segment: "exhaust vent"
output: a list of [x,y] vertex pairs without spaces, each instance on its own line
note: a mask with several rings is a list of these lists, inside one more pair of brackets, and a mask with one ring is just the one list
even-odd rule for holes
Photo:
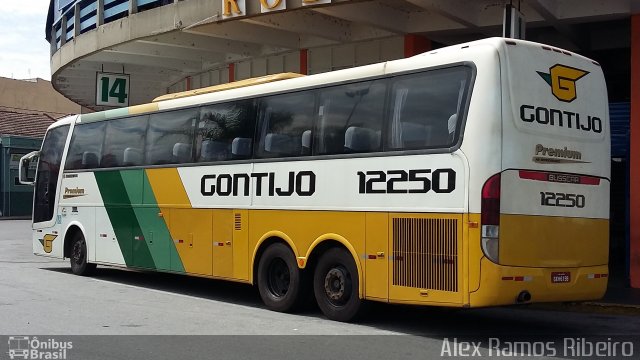
[[242,217],[241,213],[235,213],[234,216],[234,229],[237,230],[242,230]]
[[457,219],[393,218],[393,285],[424,289],[429,289],[454,292],[458,292],[458,262]]

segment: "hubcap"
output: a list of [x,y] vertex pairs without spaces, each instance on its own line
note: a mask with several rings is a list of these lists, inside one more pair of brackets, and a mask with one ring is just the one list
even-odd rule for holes
[[270,263],[268,271],[268,284],[269,290],[274,296],[278,297],[282,297],[286,295],[288,291],[290,283],[290,276],[289,269],[284,260],[280,258],[276,258]]
[[336,267],[329,270],[325,276],[324,287],[326,295],[330,301],[336,305],[342,305],[349,299],[349,289],[350,283],[347,270],[342,267]]

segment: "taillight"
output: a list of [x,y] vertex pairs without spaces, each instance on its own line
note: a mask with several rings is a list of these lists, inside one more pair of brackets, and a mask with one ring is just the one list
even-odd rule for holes
[[499,232],[500,210],[500,187],[501,181],[500,172],[489,178],[482,187],[481,212],[481,243],[483,252],[488,259],[495,263],[499,262]]

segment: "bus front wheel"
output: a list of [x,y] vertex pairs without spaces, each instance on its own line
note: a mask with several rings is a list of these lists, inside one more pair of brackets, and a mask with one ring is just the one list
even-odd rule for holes
[[363,301],[359,297],[359,279],[356,265],[350,253],[343,249],[339,248],[331,248],[321,256],[315,269],[313,282],[314,286],[314,292],[318,305],[324,314],[331,320],[347,322],[354,319],[358,315]]
[[82,233],[78,231],[76,232],[71,240],[70,251],[69,258],[70,256],[70,261],[71,269],[74,274],[83,276],[87,276],[92,274],[96,268],[96,264],[90,263],[87,262],[87,249],[85,239]]
[[298,303],[301,291],[301,272],[297,266],[294,254],[287,246],[281,243],[277,243],[269,246],[260,258],[258,267],[257,282],[260,295],[265,305],[272,310],[282,312],[286,312],[294,310]]

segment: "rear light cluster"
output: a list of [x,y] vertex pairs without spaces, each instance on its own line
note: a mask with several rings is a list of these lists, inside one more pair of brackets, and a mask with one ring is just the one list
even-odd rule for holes
[[500,195],[501,179],[500,172],[489,178],[482,187],[481,212],[481,245],[484,255],[490,260],[495,263],[499,263],[499,233],[500,211]]

